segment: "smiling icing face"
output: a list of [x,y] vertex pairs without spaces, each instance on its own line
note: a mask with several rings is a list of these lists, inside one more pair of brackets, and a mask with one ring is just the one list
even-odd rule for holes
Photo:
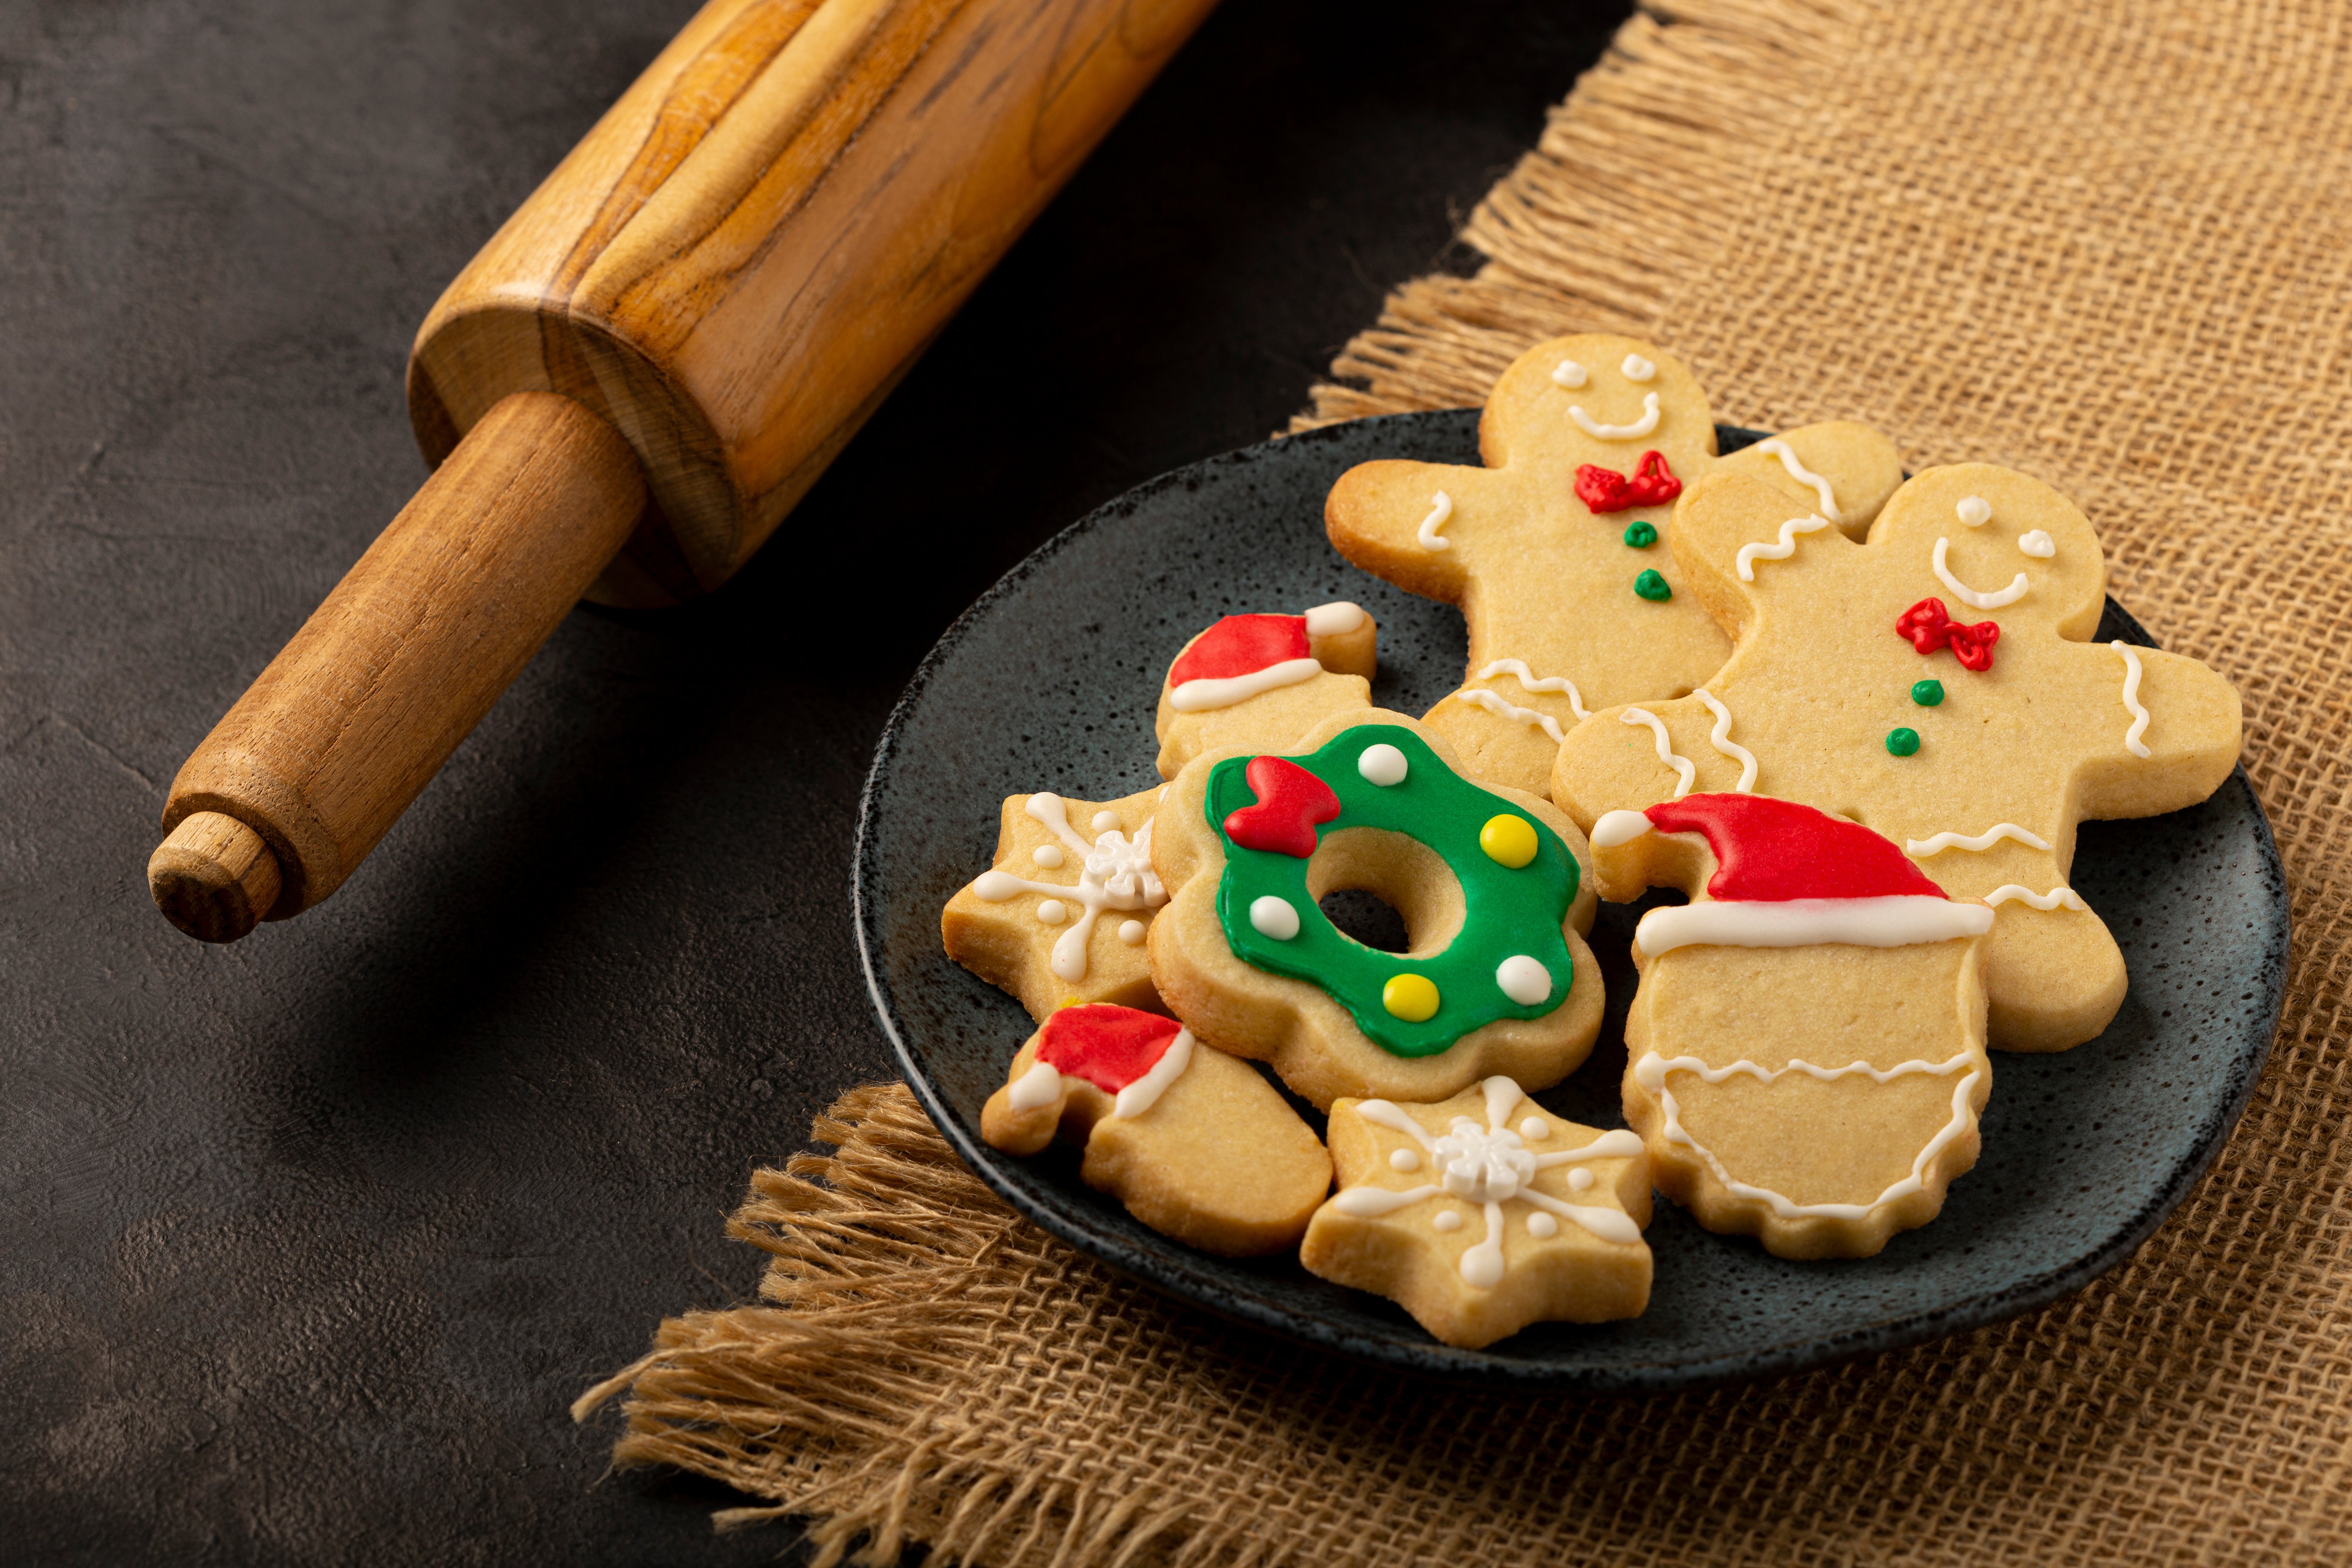
[[[1712,419],[1705,393],[1677,360],[1635,340],[1592,333],[1559,341],[1559,351],[1534,363],[1524,360],[1507,372],[1489,410],[1507,398],[1520,404],[1527,413],[1514,421],[1508,438],[1514,451],[1523,451],[1531,435],[1548,463],[1563,464],[1571,475],[1578,464],[1592,463],[1622,472],[1643,450],[1663,452],[1677,476],[1695,471],[1716,452]],[[1482,446],[1492,455],[1503,434],[1482,426]]]

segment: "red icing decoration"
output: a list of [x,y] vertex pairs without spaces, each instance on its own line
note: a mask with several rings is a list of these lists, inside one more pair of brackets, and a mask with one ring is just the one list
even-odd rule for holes
[[1077,1077],[1113,1095],[1149,1074],[1183,1026],[1175,1019],[1120,1005],[1099,1004],[1068,1006],[1052,1014],[1042,1027],[1035,1058],[1066,1075]]
[[1224,616],[1202,635],[1179,657],[1169,672],[1168,684],[1171,689],[1195,679],[1224,679],[1247,675],[1282,662],[1311,657],[1304,616],[1254,614]]
[[1945,897],[1943,890],[1918,869],[1893,842],[1865,827],[1795,802],[1752,795],[1701,794],[1650,806],[1644,813],[1659,831],[1704,833],[1719,865],[1706,889],[1716,900],[1753,901],[1903,896]]
[[1317,845],[1316,825],[1336,819],[1342,808],[1332,788],[1304,768],[1281,757],[1263,755],[1251,759],[1244,775],[1257,802],[1230,813],[1223,824],[1225,836],[1240,847],[1304,858],[1312,856]]
[[1924,657],[1948,646],[1959,663],[1968,669],[1981,672],[1990,669],[2001,628],[1992,621],[1968,625],[1952,621],[1941,599],[1932,596],[1917,602],[1898,617],[1895,629]]
[[1577,497],[1595,514],[1664,504],[1677,499],[1683,489],[1682,481],[1673,474],[1663,454],[1654,449],[1642,453],[1630,479],[1596,465],[1582,465],[1578,468],[1574,487]]

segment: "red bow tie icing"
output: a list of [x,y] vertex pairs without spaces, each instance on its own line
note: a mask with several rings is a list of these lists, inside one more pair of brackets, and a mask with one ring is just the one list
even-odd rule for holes
[[1574,487],[1577,497],[1595,514],[1664,504],[1676,499],[1683,489],[1682,481],[1673,474],[1662,452],[1652,450],[1642,453],[1630,478],[1590,463],[1578,468]]
[[1248,763],[1244,777],[1257,802],[1229,814],[1223,825],[1226,837],[1244,847],[1306,858],[1314,854],[1318,839],[1315,825],[1333,820],[1341,813],[1340,802],[1329,786],[1305,769],[1280,757],[1261,755]]
[[1912,643],[1918,654],[1928,655],[1948,646],[1964,668],[1980,672],[1990,669],[2000,629],[1996,622],[1964,624],[1952,622],[1941,599],[1930,596],[1916,603],[1898,617],[1895,630]]

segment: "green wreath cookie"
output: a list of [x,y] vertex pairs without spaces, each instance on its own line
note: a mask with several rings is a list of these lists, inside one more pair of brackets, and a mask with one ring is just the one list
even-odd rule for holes
[[[1221,753],[1199,758],[1181,773],[1155,817],[1154,863],[1172,899],[1150,938],[1154,982],[1166,1003],[1201,1037],[1233,1053],[1269,1061],[1293,1089],[1322,1107],[1342,1095],[1441,1099],[1497,1072],[1536,1088],[1557,1082],[1585,1058],[1601,1015],[1601,979],[1581,935],[1593,918],[1583,837],[1547,802],[1521,791],[1472,784],[1444,742],[1405,716],[1373,710],[1331,718],[1283,754]],[[1404,952],[1381,952],[1334,927],[1318,900],[1342,888],[1370,890],[1402,915],[1410,939]]]

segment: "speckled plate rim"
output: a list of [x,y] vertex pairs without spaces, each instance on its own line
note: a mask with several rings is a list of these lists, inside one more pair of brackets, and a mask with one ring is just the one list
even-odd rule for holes
[[[1091,1232],[1034,1201],[997,1163],[1003,1159],[954,1113],[906,1034],[879,962],[871,824],[904,731],[933,679],[952,662],[962,641],[995,607],[1088,534],[1120,521],[1168,489],[1196,489],[1208,477],[1362,433],[1419,422],[1474,419],[1477,410],[1442,410],[1350,421],[1224,453],[1160,475],[1114,498],[1046,541],[999,578],[951,623],[918,668],[886,723],[861,795],[851,874],[852,918],[861,967],[878,1022],[920,1104],[965,1163],[997,1194],[1042,1229],[1131,1278],[1218,1317],[1315,1349],[1444,1382],[1590,1394],[1655,1394],[1786,1375],[1910,1346],[2021,1315],[2080,1289],[2124,1261],[2149,1237],[2209,1169],[2245,1109],[2264,1065],[2284,1005],[2289,921],[2284,875],[2269,822],[2241,763],[2221,790],[2242,792],[2259,837],[2258,849],[2278,895],[2265,973],[2269,990],[2266,1022],[2231,1060],[2236,1080],[2195,1133],[2192,1146],[2138,1213],[2073,1263],[2041,1269],[2009,1284],[1861,1327],[1727,1355],[1667,1362],[1630,1358],[1607,1365],[1566,1365],[1361,1334],[1291,1310],[1253,1289],[1253,1279],[1218,1258],[1183,1249],[1150,1251],[1115,1235]],[[2106,611],[2127,642],[2155,647],[2143,627],[2110,596]],[[1727,452],[1762,437],[1763,433],[1718,426]]]

